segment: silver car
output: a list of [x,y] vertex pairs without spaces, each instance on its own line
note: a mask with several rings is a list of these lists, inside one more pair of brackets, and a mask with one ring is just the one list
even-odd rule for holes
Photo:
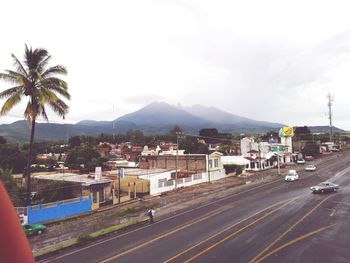
[[316,170],[316,166],[311,164],[312,165],[308,165],[305,167],[305,171],[315,171]]
[[339,185],[329,182],[321,182],[321,183],[315,186],[310,187],[310,190],[314,193],[319,193],[334,192],[338,190],[339,189]]

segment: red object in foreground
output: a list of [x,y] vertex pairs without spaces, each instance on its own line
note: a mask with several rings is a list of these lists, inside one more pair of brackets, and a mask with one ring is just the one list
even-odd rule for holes
[[35,262],[28,242],[11,201],[8,195],[2,182],[0,180],[0,263],[30,263]]

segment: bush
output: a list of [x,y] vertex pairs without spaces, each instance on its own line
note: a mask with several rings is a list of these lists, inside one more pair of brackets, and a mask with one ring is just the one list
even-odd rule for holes
[[225,172],[226,174],[235,173],[236,171],[237,166],[235,165],[224,165]]
[[242,174],[243,170],[241,166],[239,165],[237,165],[236,171],[236,175],[238,175]]
[[242,166],[238,165],[230,164],[232,165],[224,165],[225,172],[226,174],[235,173],[237,175],[238,175],[242,174],[243,170]]

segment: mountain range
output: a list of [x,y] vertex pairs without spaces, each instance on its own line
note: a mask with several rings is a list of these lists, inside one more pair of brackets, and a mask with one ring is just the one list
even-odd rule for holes
[[[275,123],[263,121],[259,121],[243,117],[230,113],[224,111],[214,107],[208,107],[200,105],[195,105],[191,107],[184,107],[180,105],[175,106],[162,102],[154,102],[144,107],[139,110],[120,117],[112,121],[83,120],[75,124],[36,123],[36,140],[66,140],[70,137],[76,135],[86,135],[95,136],[103,133],[107,134],[124,133],[132,129],[141,131],[145,134],[163,134],[168,132],[176,125],[180,126],[186,133],[194,134],[198,134],[199,130],[205,128],[215,128],[221,132],[238,134],[239,133],[261,133],[274,130],[275,132],[284,125],[279,123]],[[27,142],[30,134],[28,126],[25,121],[18,121],[11,124],[4,124],[0,125],[0,135],[11,141]],[[318,126],[319,131],[323,126]]]

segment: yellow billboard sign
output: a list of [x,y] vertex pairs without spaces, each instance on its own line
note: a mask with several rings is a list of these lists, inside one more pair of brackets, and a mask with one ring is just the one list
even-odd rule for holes
[[279,131],[279,137],[293,137],[294,135],[294,131],[293,127],[289,126],[285,126],[287,127],[282,127]]

